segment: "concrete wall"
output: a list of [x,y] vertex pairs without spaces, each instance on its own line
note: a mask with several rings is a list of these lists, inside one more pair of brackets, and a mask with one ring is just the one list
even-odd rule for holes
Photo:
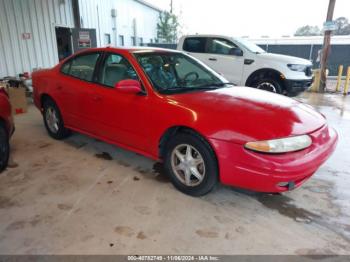
[[[12,76],[25,71],[30,71],[34,68],[42,67],[50,67],[58,62],[58,58],[55,31],[55,26],[59,25],[69,27],[74,27],[73,16],[71,5],[71,0],[0,0],[0,77],[11,75]],[[29,38],[25,39],[22,33],[30,33]]]

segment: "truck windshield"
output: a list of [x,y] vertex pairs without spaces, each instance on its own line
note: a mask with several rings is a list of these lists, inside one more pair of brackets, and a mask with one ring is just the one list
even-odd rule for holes
[[235,38],[236,41],[240,43],[248,50],[251,52],[256,53],[266,53],[266,51],[261,48],[257,45],[248,40],[241,38]]
[[208,90],[223,87],[229,84],[225,79],[200,62],[182,53],[162,52],[141,52],[139,53],[134,53],[134,55],[152,83],[155,89],[162,93],[177,93],[191,91]]

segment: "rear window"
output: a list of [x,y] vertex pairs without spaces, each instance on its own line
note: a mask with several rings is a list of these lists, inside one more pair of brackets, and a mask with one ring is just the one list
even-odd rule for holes
[[61,71],[62,73],[67,74],[68,74],[70,69],[71,63],[70,61],[66,63],[62,66]]
[[199,53],[205,53],[206,43],[206,38],[200,37],[195,37],[191,38],[186,38],[183,45],[183,50],[188,52]]

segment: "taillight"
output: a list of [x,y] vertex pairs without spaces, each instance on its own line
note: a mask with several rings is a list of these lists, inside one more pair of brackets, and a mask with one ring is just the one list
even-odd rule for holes
[[8,97],[9,97],[8,93],[5,88],[1,87],[0,88],[0,93],[2,93]]

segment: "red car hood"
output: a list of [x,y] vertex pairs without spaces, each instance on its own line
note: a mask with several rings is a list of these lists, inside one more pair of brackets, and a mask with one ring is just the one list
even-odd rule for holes
[[196,113],[197,119],[194,125],[199,131],[204,130],[208,137],[242,143],[254,140],[266,140],[310,133],[322,127],[326,122],[325,118],[310,106],[284,96],[275,94],[268,92],[246,87],[233,87],[231,88],[222,88],[211,91],[187,93],[169,96],[169,99],[176,101],[176,104],[183,108],[187,108]]

